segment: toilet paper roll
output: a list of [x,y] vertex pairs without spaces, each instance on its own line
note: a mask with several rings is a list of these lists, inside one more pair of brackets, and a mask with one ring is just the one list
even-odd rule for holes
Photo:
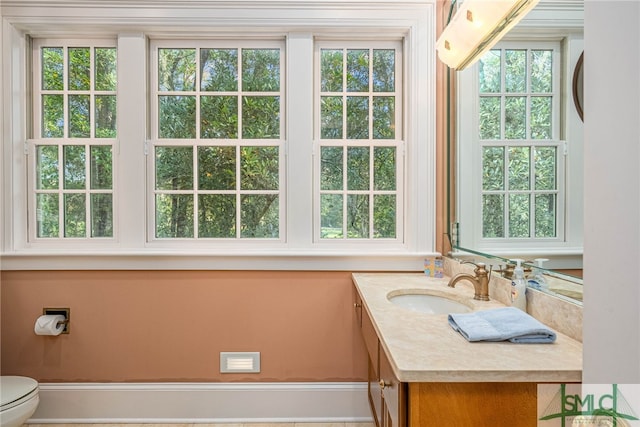
[[65,318],[63,315],[56,314],[58,315],[42,315],[36,320],[34,330],[36,335],[59,336],[63,331],[65,326],[64,322]]

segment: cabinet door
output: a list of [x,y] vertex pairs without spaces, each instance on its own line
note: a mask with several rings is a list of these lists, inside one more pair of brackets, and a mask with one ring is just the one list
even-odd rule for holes
[[384,427],[384,405],[382,392],[380,385],[378,371],[377,367],[374,367],[370,358],[369,360],[368,396],[369,402],[371,408],[375,423],[377,427]]
[[379,349],[380,383],[382,391],[385,408],[387,413],[385,417],[386,422],[385,427],[401,427],[406,426],[406,407],[407,403],[406,399],[407,387],[406,383],[403,383],[398,380],[393,372],[391,365],[383,349]]

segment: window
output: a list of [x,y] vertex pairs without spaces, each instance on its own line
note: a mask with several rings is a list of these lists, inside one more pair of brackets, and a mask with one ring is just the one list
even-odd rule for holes
[[284,136],[282,116],[284,96],[283,47],[281,42],[266,43],[250,42],[242,44],[207,42],[191,43],[194,47],[184,48],[185,42],[158,41],[152,44],[154,81],[152,146],[153,174],[153,239],[180,238],[205,239],[276,239],[280,238],[282,202],[281,190],[282,162],[281,158]]
[[482,153],[482,239],[557,238],[561,210],[558,205],[559,179],[562,159],[559,138],[559,69],[554,62],[559,56],[556,48],[504,48],[491,50],[481,59],[478,68],[479,99],[478,138]]
[[117,136],[116,121],[117,52],[113,44],[102,42],[77,42],[57,40],[38,40],[34,47],[34,137],[29,144],[35,158],[30,203],[33,221],[31,236],[32,240],[47,239],[97,239],[114,237],[113,144]]
[[[562,41],[512,41],[500,42],[479,60],[477,64],[460,74],[459,91],[475,102],[459,101],[459,152],[460,190],[458,195],[460,208],[459,246],[514,256],[540,252],[550,254],[573,253],[581,245],[580,218],[570,206],[578,206],[581,193],[581,141],[571,137],[579,133],[568,117],[573,117],[567,109],[567,85],[563,80],[563,55],[568,55]],[[567,219],[571,214],[573,224],[569,227]]]
[[434,4],[421,2],[338,3],[321,0],[283,5],[266,2],[257,6],[240,0],[231,5],[209,2],[178,10],[171,5],[133,2],[104,9],[89,1],[79,0],[81,7],[61,8],[65,27],[43,24],[40,10],[27,2],[6,18],[3,57],[3,155],[2,252],[19,269],[36,259],[40,268],[201,268],[326,269],[420,269],[425,255],[435,254],[435,167],[435,123],[435,54],[425,55],[433,46]]
[[401,156],[402,138],[402,57],[399,43],[380,44],[344,47],[335,44],[319,43],[319,68],[319,121],[318,125],[320,146],[319,195],[320,239],[402,239],[402,169],[403,160]]

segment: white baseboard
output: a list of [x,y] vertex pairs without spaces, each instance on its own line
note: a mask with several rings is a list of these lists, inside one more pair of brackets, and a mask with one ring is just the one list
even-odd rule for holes
[[372,422],[372,417],[368,405],[366,383],[44,383],[40,385],[40,405],[28,423],[34,424],[57,423],[81,423],[85,424],[104,423],[174,423],[178,424],[189,423],[328,422]]

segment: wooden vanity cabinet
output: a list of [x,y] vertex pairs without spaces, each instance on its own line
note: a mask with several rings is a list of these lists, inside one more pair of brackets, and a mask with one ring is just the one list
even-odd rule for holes
[[479,383],[475,382],[461,383],[436,382],[430,383],[403,383],[397,379],[367,311],[358,294],[355,290],[355,303],[356,313],[368,354],[368,397],[376,427],[472,426],[477,427],[535,427],[537,423],[537,383]]
[[374,418],[377,427],[393,427],[406,425],[406,383],[402,383],[395,377],[389,361],[381,345],[369,315],[363,307],[362,303],[356,291],[356,301],[354,305],[357,317],[368,354],[368,399]]

